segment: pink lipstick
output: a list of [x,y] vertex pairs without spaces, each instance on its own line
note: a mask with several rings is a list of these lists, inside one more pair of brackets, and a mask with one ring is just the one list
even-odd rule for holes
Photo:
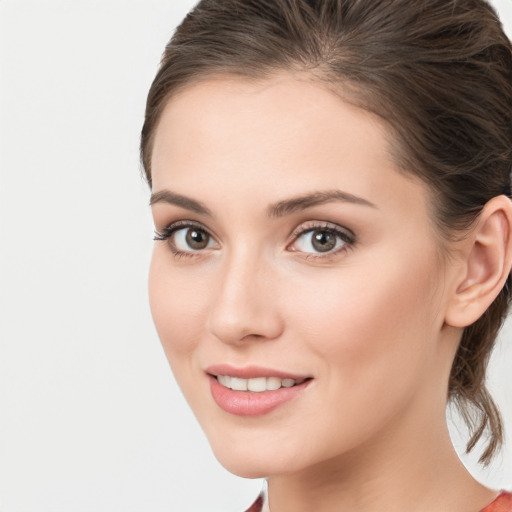
[[305,390],[311,381],[311,377],[292,374],[267,368],[252,366],[239,369],[226,365],[218,365],[207,368],[207,373],[209,374],[211,394],[217,405],[227,412],[239,416],[256,416],[265,414],[293,399]]

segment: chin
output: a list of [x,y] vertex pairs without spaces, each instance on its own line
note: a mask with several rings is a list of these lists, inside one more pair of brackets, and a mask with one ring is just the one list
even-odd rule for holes
[[275,446],[269,446],[267,442],[263,441],[265,448],[258,444],[253,443],[237,442],[227,436],[221,440],[215,440],[209,439],[214,455],[222,466],[230,472],[240,477],[250,479],[266,478],[271,475],[287,473],[299,469],[291,466],[297,459],[296,454],[289,457],[287,451],[277,450]]
[[314,441],[309,443],[298,437],[290,436],[288,431],[285,435],[278,432],[270,433],[262,432],[255,428],[252,436],[244,435],[226,435],[218,436],[217,433],[207,432],[207,436],[214,454],[221,465],[230,472],[240,477],[250,479],[266,478],[272,476],[289,474],[302,471],[312,465],[316,465],[319,461],[332,455],[329,448],[326,454],[324,446]]
[[273,473],[268,466],[260,461],[256,463],[252,461],[236,460],[233,458],[223,458],[217,457],[217,459],[224,468],[231,473],[239,477],[247,479],[257,479],[266,478]]

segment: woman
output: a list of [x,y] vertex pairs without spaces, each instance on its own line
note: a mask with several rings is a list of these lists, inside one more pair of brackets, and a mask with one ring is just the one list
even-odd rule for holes
[[472,432],[468,451],[485,435],[489,438],[480,460],[487,464],[503,441],[500,415],[485,387],[485,367],[510,301],[512,254],[512,204],[509,198],[512,157],[512,49],[492,8],[482,0],[202,0],[186,18],[169,43],[149,94],[141,144],[142,162],[152,191],[151,204],[157,233],[150,273],[150,301],[155,324],[175,376],[223,466],[242,477],[267,477],[268,496],[261,496],[249,510],[294,511],[512,511],[512,495],[484,487],[466,472],[451,445],[444,416],[448,399],[459,406]]

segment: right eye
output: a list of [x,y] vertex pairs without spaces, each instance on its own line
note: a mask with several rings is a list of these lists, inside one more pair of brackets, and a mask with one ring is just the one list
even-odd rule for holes
[[187,251],[189,250],[196,251],[209,248],[215,245],[211,236],[205,231],[192,226],[188,228],[182,228],[174,231],[174,235],[173,242],[176,248],[181,251]]
[[184,256],[218,246],[212,236],[204,229],[199,226],[192,224],[180,224],[169,225],[160,232],[156,232],[154,239],[158,241],[168,241],[170,247],[172,252],[177,255]]

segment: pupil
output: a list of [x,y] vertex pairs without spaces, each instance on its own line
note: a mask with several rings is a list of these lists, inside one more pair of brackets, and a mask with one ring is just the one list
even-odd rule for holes
[[325,231],[316,231],[313,235],[313,239],[312,243],[315,249],[321,252],[326,252],[333,249],[336,244],[336,240],[334,236],[330,233]]
[[186,236],[186,240],[188,245],[194,249],[202,249],[206,247],[208,243],[208,235],[202,231],[196,230],[189,230]]

